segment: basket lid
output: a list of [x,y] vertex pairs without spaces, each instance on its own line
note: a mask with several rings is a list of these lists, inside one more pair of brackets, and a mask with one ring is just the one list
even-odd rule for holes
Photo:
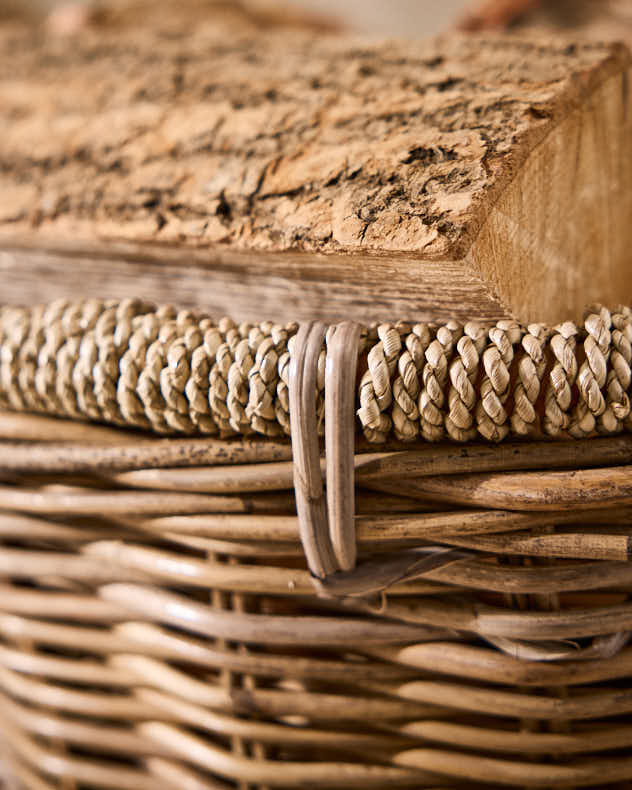
[[585,304],[598,300],[612,305],[632,290],[632,270],[626,265],[631,239],[632,113],[624,113],[630,56],[623,46],[449,35],[429,42],[379,42],[323,34],[307,27],[289,31],[214,14],[184,21],[169,32],[154,16],[141,27],[102,24],[69,42],[28,32],[0,32],[2,166],[0,176],[0,268],[4,275],[3,300],[16,303],[61,297],[139,297],[199,307],[238,318],[355,320],[514,317],[550,322],[580,315]]

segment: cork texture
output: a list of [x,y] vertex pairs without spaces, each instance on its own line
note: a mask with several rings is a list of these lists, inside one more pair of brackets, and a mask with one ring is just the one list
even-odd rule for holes
[[449,36],[429,42],[375,42],[331,36],[303,29],[260,31],[261,25],[224,15],[200,21],[194,31],[157,25],[134,31],[108,24],[69,42],[14,29],[0,32],[0,238],[28,237],[37,240],[165,242],[187,247],[219,244],[242,250],[341,252],[364,251],[421,253],[427,259],[456,259],[466,252],[495,199],[535,147],[597,85],[629,63],[629,53],[618,45],[551,43],[490,36]]

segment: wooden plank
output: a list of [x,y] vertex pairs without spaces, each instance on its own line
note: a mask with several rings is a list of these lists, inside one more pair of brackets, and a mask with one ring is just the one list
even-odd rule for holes
[[579,316],[588,301],[615,302],[632,291],[631,242],[632,114],[629,110],[630,53],[621,46],[450,36],[431,42],[374,42],[275,29],[262,32],[219,16],[168,36],[150,20],[141,35],[120,25],[87,30],[69,46],[55,37],[33,38],[29,32],[0,34],[0,270],[4,276],[3,301],[14,303],[62,296],[136,296],[191,305],[240,317],[355,319],[478,317],[486,320],[508,315],[547,321]]
[[334,255],[297,251],[255,253],[218,245],[201,249],[183,249],[175,245],[143,244],[112,242],[69,243],[63,240],[39,243],[33,238],[0,240],[0,277],[2,281],[2,303],[18,305],[41,303],[56,299],[100,297],[122,299],[134,296],[158,303],[173,303],[185,307],[199,307],[215,316],[230,315],[237,320],[267,320],[284,321],[307,320],[315,316],[332,323],[346,317],[360,321],[375,320],[393,321],[394,317],[427,320],[444,315],[463,322],[475,316],[490,322],[507,315],[507,309],[475,274],[466,272],[460,262],[426,261],[408,253],[394,253],[387,258],[377,253]]

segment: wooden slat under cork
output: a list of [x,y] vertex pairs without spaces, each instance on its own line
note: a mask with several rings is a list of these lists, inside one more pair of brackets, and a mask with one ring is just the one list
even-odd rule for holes
[[137,295],[159,302],[169,301],[243,319],[425,320],[514,318],[551,323],[580,315],[586,303],[625,301],[632,291],[632,189],[632,122],[629,50],[619,45],[452,35],[428,42],[374,42],[294,29],[290,32],[217,17],[201,19],[194,29],[167,30],[149,16],[142,31],[107,24],[87,30],[71,42],[15,30],[0,32],[0,266],[3,303],[86,297],[120,298]]

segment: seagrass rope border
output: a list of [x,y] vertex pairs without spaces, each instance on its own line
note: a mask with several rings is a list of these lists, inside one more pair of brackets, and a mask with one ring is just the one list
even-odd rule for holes
[[[167,306],[156,307],[137,300],[111,301],[87,300],[79,303],[60,301],[34,308],[0,308],[0,404],[2,408],[89,419],[167,434],[290,436],[289,369],[298,325],[237,323]],[[503,320],[489,326],[474,322],[434,324],[385,323],[361,329],[355,404],[358,426],[370,442],[382,443],[390,439],[438,441],[502,440],[508,437],[582,438],[596,434],[609,435],[632,429],[630,402],[632,351],[632,309],[595,307],[588,310],[582,327],[568,321],[554,327]],[[318,431],[324,433],[325,350],[324,339],[318,358],[315,391]]]

